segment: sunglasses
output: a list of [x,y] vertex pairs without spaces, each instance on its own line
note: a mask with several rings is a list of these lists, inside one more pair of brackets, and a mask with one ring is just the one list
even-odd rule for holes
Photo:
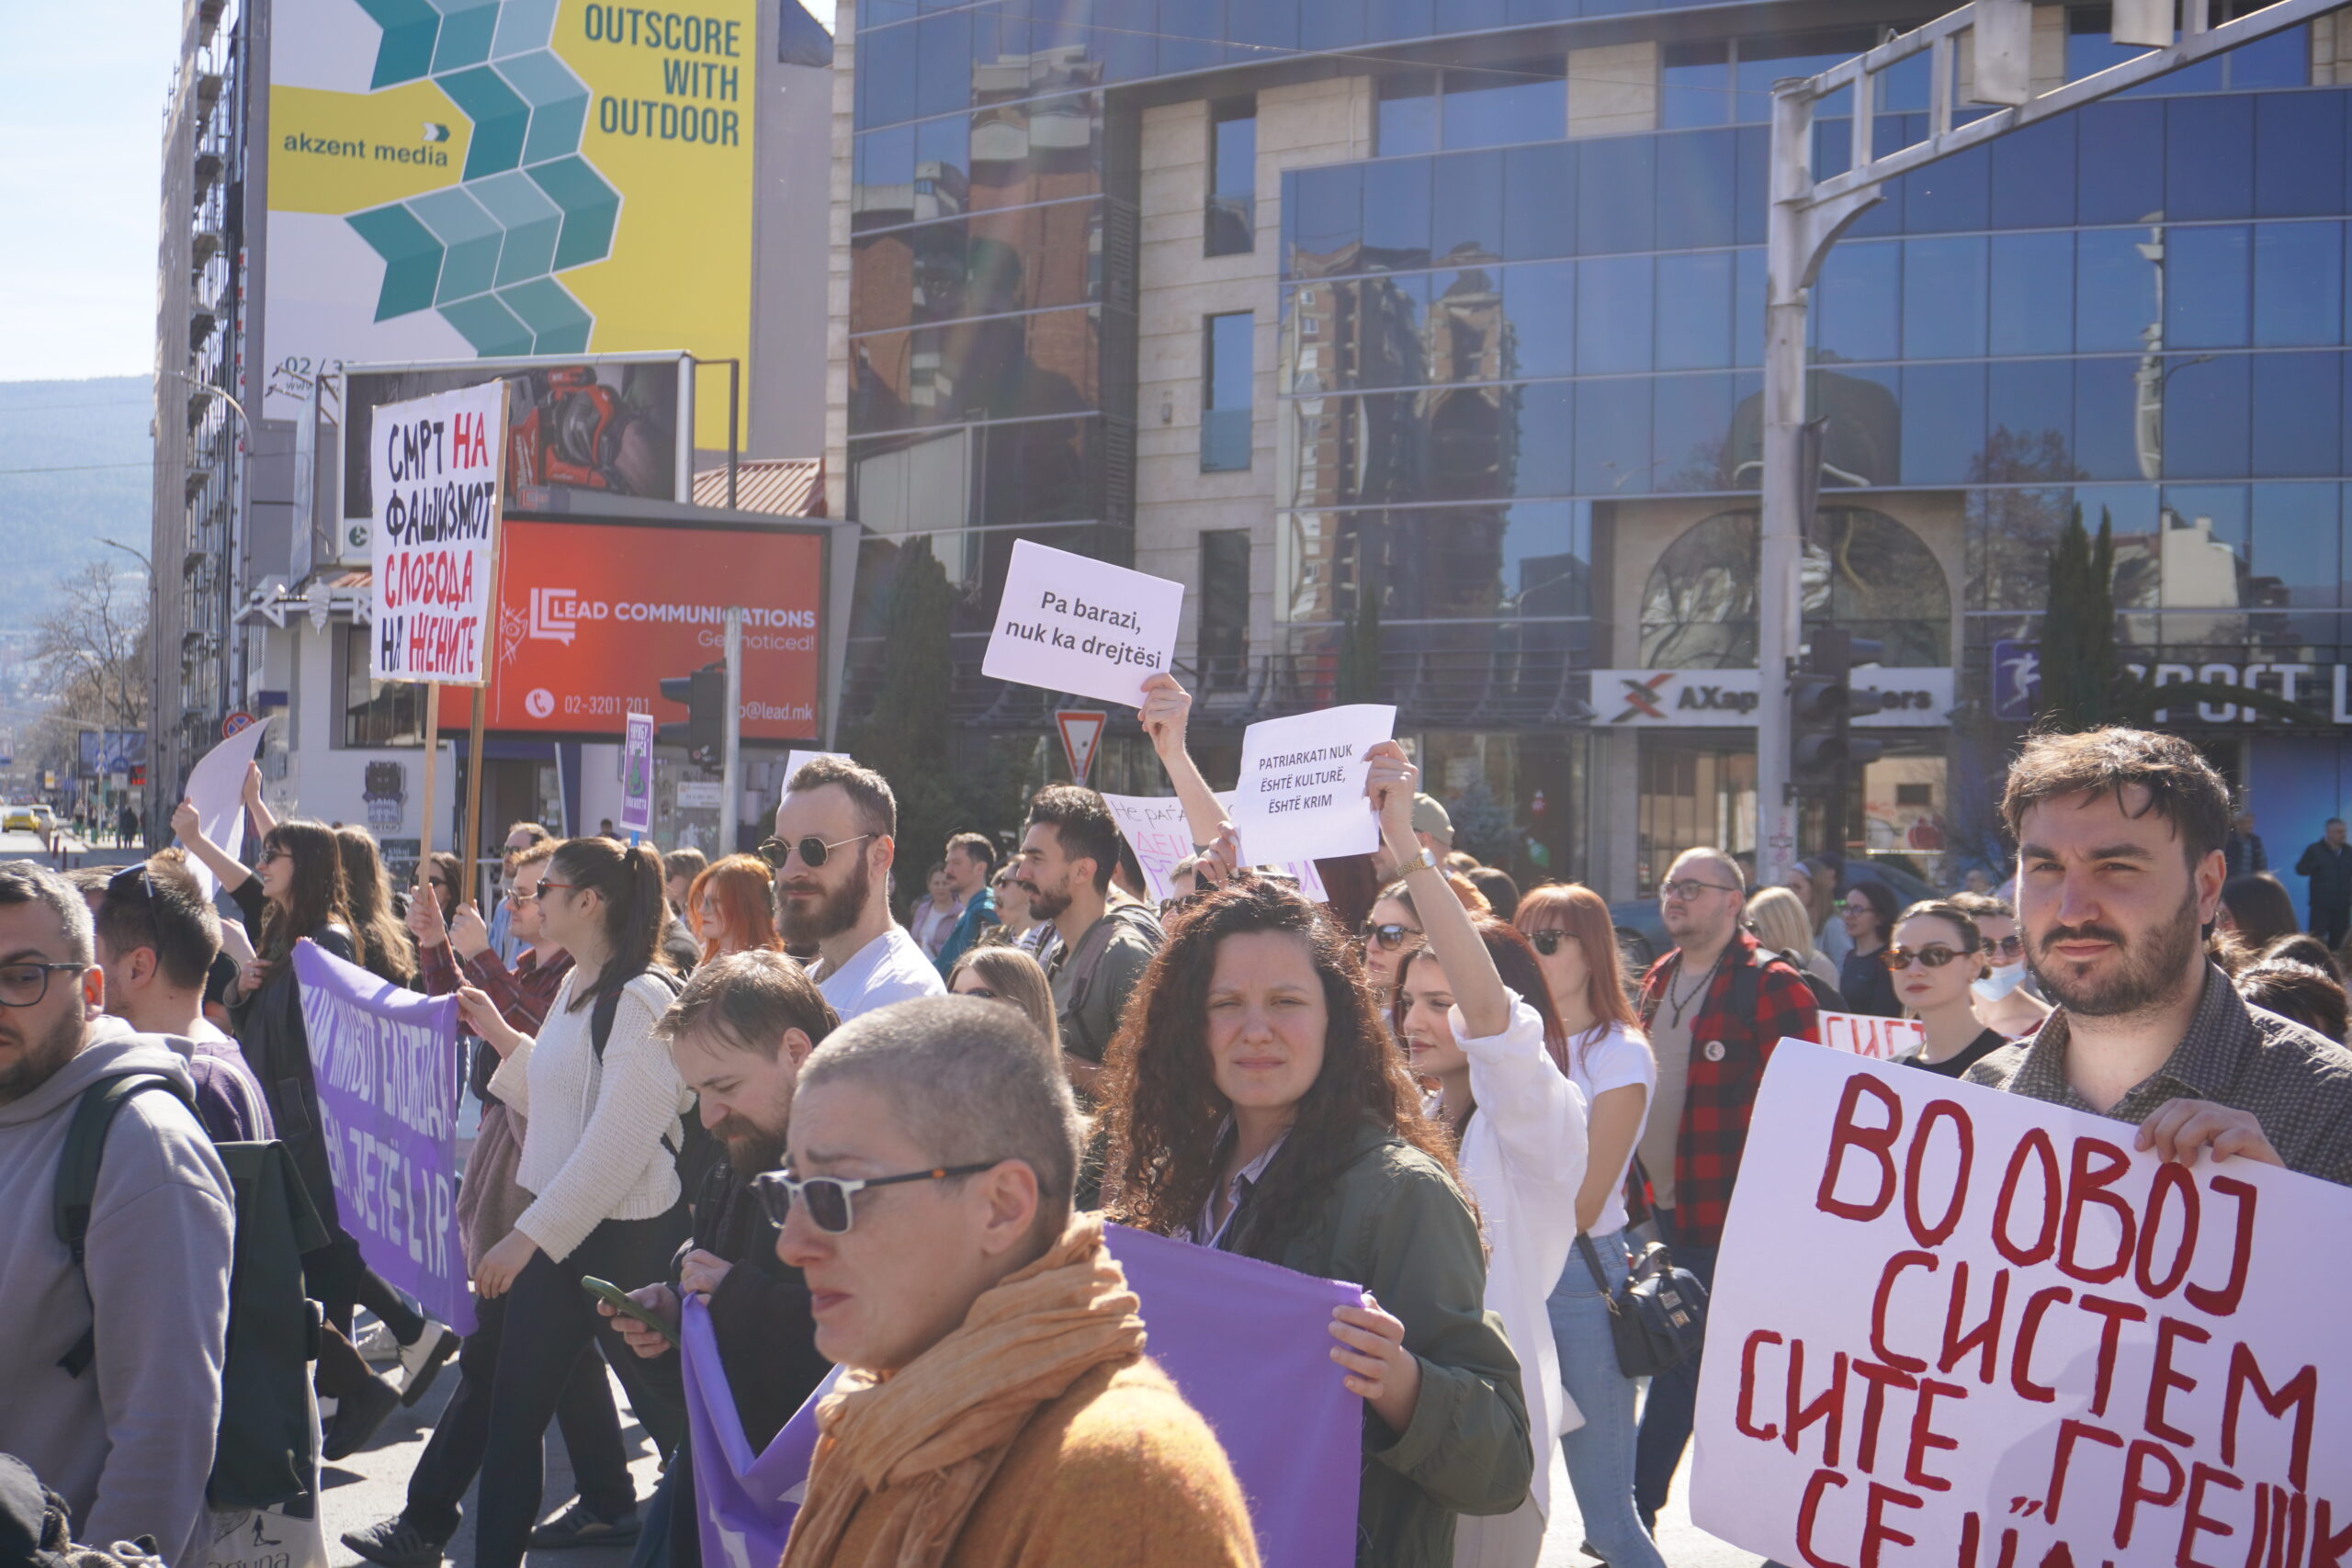
[[1998,939],[1986,939],[1984,944],[1984,951],[2007,958],[2014,958],[2022,954],[2025,950],[2023,939],[2017,934]]
[[991,1170],[999,1161],[942,1168],[875,1179],[820,1178],[799,1179],[783,1172],[766,1172],[755,1178],[751,1185],[769,1220],[782,1227],[794,1202],[805,1203],[810,1220],[820,1231],[830,1235],[846,1234],[854,1226],[853,1195],[861,1190],[905,1183],[956,1179]]
[[1662,897],[1686,901],[1696,898],[1702,891],[1710,890],[1737,892],[1741,890],[1729,885],[1713,884],[1687,878],[1669,880],[1660,883],[1659,891]]
[[137,898],[152,904],[154,892],[147,863],[141,862],[125,866],[111,876],[106,886],[106,897]]
[[278,858],[292,858],[292,852],[287,849],[272,846],[266,846],[259,852],[254,863],[256,869],[269,864]]
[[781,870],[796,851],[803,863],[813,870],[826,864],[831,850],[859,842],[877,835],[865,833],[828,844],[812,835],[789,843],[775,838],[765,839],[758,847],[757,853],[771,868]]
[[1575,934],[1560,929],[1544,929],[1522,933],[1540,954],[1548,957],[1555,954],[1565,943],[1577,941]]
[[1375,944],[1384,951],[1394,952],[1405,946],[1408,938],[1418,938],[1424,934],[1419,929],[1398,923],[1375,924],[1367,921],[1362,929],[1360,936],[1368,946]]
[[1890,945],[1882,953],[1882,962],[1889,971],[1899,972],[1908,967],[1915,961],[1930,969],[1938,969],[1966,955],[1941,943],[1917,949],[1909,949]]

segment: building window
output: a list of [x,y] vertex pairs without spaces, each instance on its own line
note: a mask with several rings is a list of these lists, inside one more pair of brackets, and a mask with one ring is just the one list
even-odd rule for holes
[[334,628],[335,645],[341,655],[343,703],[342,745],[349,749],[423,744],[423,698],[428,687],[411,682],[382,682],[370,679],[370,626],[346,626]]
[[1204,321],[1201,468],[1204,472],[1243,472],[1250,467],[1253,316],[1250,311],[1208,316]]
[[1254,96],[1217,101],[1211,106],[1208,161],[1204,255],[1213,256],[1249,254],[1253,249],[1256,156],[1256,107]]
[[1238,690],[1247,683],[1251,536],[1248,529],[1204,531],[1200,536],[1200,589],[1197,652],[1200,682],[1204,690]]
[[1556,141],[1566,134],[1567,96],[1565,55],[1547,55],[1467,65],[1399,72],[1380,80],[1375,114],[1376,153],[1387,157],[1434,151]]

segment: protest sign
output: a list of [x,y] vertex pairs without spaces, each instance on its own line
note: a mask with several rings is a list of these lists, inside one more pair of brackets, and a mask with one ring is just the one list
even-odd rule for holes
[[1918,1021],[1825,1011],[1819,1014],[1821,1043],[1831,1048],[1878,1060],[1888,1060],[1924,1045],[1924,1026]]
[[506,382],[496,380],[375,410],[368,452],[375,503],[370,675],[375,679],[481,686],[490,679],[500,508],[500,457],[504,446]]
[[1140,707],[1143,680],[1170,668],[1184,592],[1182,584],[1021,539],[1013,546],[995,624],[981,671],[989,677]]
[[[183,797],[195,807],[204,836],[233,857],[241,853],[246,823],[243,794],[245,778],[266,727],[256,725],[243,729],[214,746],[191,769]],[[218,892],[218,880],[200,859],[191,854],[186,862],[209,901]]]
[[2352,1190],[2242,1158],[2169,1165],[2134,1150],[2132,1125],[1785,1039],[1761,1084],[1717,1266],[1698,1403],[1691,1513],[1699,1528],[1792,1566],[2002,1568],[2194,1563],[2313,1567],[2352,1559],[2352,1350],[2315,1308],[2352,1295],[2352,1253],[2324,1241],[2352,1226]]
[[1323,859],[1374,852],[1380,845],[1377,822],[1364,788],[1369,766],[1364,752],[1393,735],[1396,708],[1385,705],[1351,705],[1256,723],[1244,731],[1239,775],[1229,817],[1240,835],[1243,852],[1257,861],[1277,854],[1291,859]]
[[[1107,794],[1102,795],[1142,868],[1150,897],[1158,903],[1195,891],[1189,884],[1179,887],[1172,877],[1176,867],[1193,852],[1191,835],[1181,802],[1173,797],[1139,797]],[[1318,903],[1329,896],[1312,860],[1275,863],[1275,868],[1295,878],[1306,897]],[[1220,802],[1230,811],[1230,795],[1220,795]]]
[[429,998],[399,988],[305,941],[296,943],[294,961],[316,1087],[318,1109],[341,1228],[356,1239],[364,1260],[385,1280],[416,1297],[429,1313],[462,1336],[474,1331],[474,1314],[456,1208],[458,1176],[456,1129],[463,1083],[456,998]]
[[622,753],[621,804],[617,823],[622,832],[638,836],[650,831],[653,814],[652,806],[656,720],[650,712],[632,711],[626,716]]
[[[1363,1442],[1363,1402],[1348,1393],[1329,1355],[1330,1314],[1336,1305],[1360,1303],[1361,1289],[1113,1224],[1104,1237],[1141,1303],[1149,1356],[1216,1431],[1249,1503],[1262,1562],[1291,1568],[1353,1568]],[[704,1559],[713,1568],[755,1568],[778,1559],[799,1504],[818,1438],[814,1410],[831,1387],[830,1378],[756,1457],[744,1438],[705,1308],[691,1300],[684,1307],[681,1340]]]

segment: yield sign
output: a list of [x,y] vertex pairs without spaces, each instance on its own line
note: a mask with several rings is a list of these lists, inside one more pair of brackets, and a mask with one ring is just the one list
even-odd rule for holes
[[1056,710],[1055,716],[1073,781],[1083,785],[1087,780],[1102,730],[1107,721],[1107,714],[1100,710]]

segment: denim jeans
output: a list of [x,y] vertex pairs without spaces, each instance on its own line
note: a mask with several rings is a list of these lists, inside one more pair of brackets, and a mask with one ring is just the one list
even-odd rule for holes
[[[1572,1250],[1547,1306],[1564,1386],[1583,1416],[1585,1424],[1560,1439],[1586,1540],[1611,1568],[1665,1568],[1664,1561],[1635,1511],[1634,1495],[1636,1382],[1620,1371],[1607,1303],[1579,1247]],[[1592,1238],[1611,1292],[1627,1279],[1624,1236],[1620,1231]]]
[[[1664,1506],[1692,1430],[1702,1357],[1697,1353],[1652,1380],[1636,1442],[1634,1496],[1643,1519],[1653,1522]],[[1660,1238],[1668,1246],[1675,1264],[1689,1270],[1712,1295],[1717,1247],[1685,1244],[1676,1238],[1672,1210],[1657,1212]]]

